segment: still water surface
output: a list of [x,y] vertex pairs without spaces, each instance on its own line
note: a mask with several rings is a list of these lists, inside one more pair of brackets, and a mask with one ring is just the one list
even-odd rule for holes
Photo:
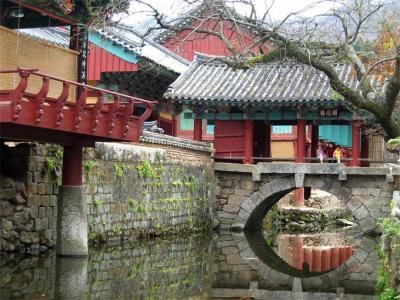
[[304,299],[375,299],[374,293],[378,264],[378,259],[375,252],[376,240],[370,237],[360,236],[352,230],[312,235],[283,233],[273,236],[269,236],[261,232],[251,234],[227,233],[213,234],[208,236],[186,237],[165,240],[160,238],[121,245],[106,245],[91,248],[89,258],[83,259],[57,258],[52,250],[38,255],[12,256],[2,256],[0,262],[0,299],[198,299]]

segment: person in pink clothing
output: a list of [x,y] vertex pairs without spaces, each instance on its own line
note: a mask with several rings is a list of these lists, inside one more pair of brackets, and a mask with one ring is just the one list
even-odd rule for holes
[[323,158],[324,160],[325,155],[324,151],[321,146],[319,146],[316,153],[318,158],[320,161],[320,163],[323,163]]

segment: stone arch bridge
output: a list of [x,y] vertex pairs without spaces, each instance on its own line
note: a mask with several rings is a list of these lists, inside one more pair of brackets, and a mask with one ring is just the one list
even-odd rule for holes
[[347,167],[336,164],[320,164],[306,163],[302,164],[284,163],[259,163],[255,165],[246,165],[227,163],[215,163],[214,169],[217,182],[216,195],[216,214],[222,229],[235,229],[256,230],[261,228],[263,219],[270,208],[284,196],[297,188],[308,187],[316,188],[330,193],[335,196],[348,207],[364,232],[375,231],[378,219],[389,216],[391,210],[390,205],[394,189],[398,190],[400,171],[389,168],[371,168]]

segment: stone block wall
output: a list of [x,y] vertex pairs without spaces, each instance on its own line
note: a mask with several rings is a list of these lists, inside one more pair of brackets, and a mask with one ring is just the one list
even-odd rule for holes
[[[295,174],[263,174],[255,181],[251,172],[233,172],[216,170],[215,174],[216,178],[216,216],[220,223],[220,228],[224,229],[239,230],[246,226],[252,229],[259,228],[268,208],[276,203],[285,195],[296,188]],[[379,219],[389,216],[391,210],[390,205],[393,191],[394,183],[387,180],[385,175],[373,175],[363,174],[363,169],[359,168],[360,174],[348,175],[346,179],[339,181],[337,174],[304,174],[304,186],[320,189],[334,195],[350,212],[354,219],[365,232],[377,231],[377,223]]]
[[56,237],[57,197],[58,189],[58,185],[45,170],[48,162],[46,157],[55,157],[56,148],[42,146],[31,144],[19,144],[13,147],[1,147],[0,204],[0,215],[1,219],[0,236],[0,250],[7,251],[11,251],[21,249],[29,245],[36,245],[40,244],[53,247]]
[[[204,144],[176,141],[174,145],[156,144],[157,140],[154,136],[151,144],[136,144],[98,143],[95,148],[85,149],[83,167],[83,177],[87,192],[88,212],[89,240],[94,241],[128,239],[140,236],[157,235],[180,231],[199,231],[209,226],[213,211],[212,205],[213,177],[211,150]],[[57,146],[21,143],[12,148],[4,144],[1,150],[1,170],[0,213],[1,221],[0,250],[10,251],[42,245],[52,247],[56,244],[57,202],[58,189],[61,182],[62,148]]]
[[[91,248],[88,259],[76,258],[57,258],[53,250],[49,250],[38,256],[20,256],[8,255],[8,259],[1,259],[0,264],[0,299],[137,299],[209,299],[212,279],[209,275],[212,264],[212,249],[210,240],[199,237],[191,238],[178,238],[174,240],[164,240],[160,238],[151,240],[139,241],[127,244]],[[64,286],[77,281],[78,277],[79,283],[72,288],[65,290]],[[79,278],[77,274],[85,274],[84,278]],[[76,266],[72,268],[65,268],[65,263],[69,266]]]
[[87,190],[89,209],[88,223],[90,239],[108,239],[141,235],[157,235],[174,231],[199,230],[209,225],[212,212],[211,201],[213,178],[210,156],[181,150],[152,147],[144,147],[140,145],[112,144],[97,144],[95,151],[90,149],[86,152],[84,165],[85,171],[84,179]]

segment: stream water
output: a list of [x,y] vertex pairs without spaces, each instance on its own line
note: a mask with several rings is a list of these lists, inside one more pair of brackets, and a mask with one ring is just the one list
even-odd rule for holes
[[120,245],[104,245],[90,248],[90,257],[81,259],[57,258],[53,250],[34,255],[14,255],[2,256],[0,262],[0,299],[283,299],[375,299],[374,290],[378,260],[375,250],[376,239],[359,235],[355,230],[342,230],[338,232],[332,232],[309,235],[283,233],[271,236],[261,232],[249,234],[227,232],[205,236],[176,238],[172,240],[159,238]]

